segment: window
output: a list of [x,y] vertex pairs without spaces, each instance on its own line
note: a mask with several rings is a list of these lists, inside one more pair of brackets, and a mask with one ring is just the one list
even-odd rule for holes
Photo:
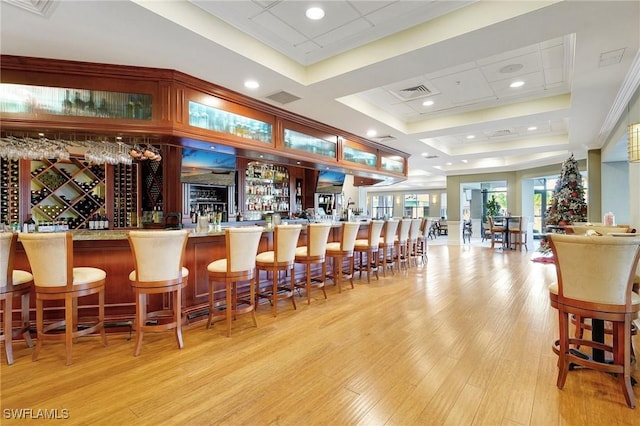
[[429,194],[404,194],[404,207],[403,216],[408,217],[414,218],[418,218],[429,217]]
[[389,218],[393,216],[393,195],[371,195],[371,215],[373,219],[385,219]]

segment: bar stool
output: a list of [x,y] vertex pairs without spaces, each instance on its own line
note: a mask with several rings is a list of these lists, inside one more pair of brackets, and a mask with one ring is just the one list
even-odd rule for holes
[[[182,322],[182,289],[188,284],[189,270],[183,266],[185,249],[188,235],[186,231],[180,230],[147,230],[143,231],[131,231],[127,234],[132,253],[135,268],[128,276],[135,294],[136,304],[136,319],[135,323],[136,337],[134,356],[139,356],[144,332],[159,332],[174,330],[178,348],[183,349]],[[155,294],[172,295],[172,309],[164,309],[148,312],[149,296]],[[169,322],[163,321],[169,317]]]
[[[290,298],[294,309],[296,309],[294,297],[295,283],[294,264],[296,248],[302,225],[279,225],[274,227],[274,250],[259,253],[256,258],[256,265],[258,281],[258,297],[265,297],[271,300],[273,317],[277,316],[277,308],[278,300],[283,299]],[[267,279],[270,271],[272,275],[272,284],[271,288],[264,291],[260,290],[260,270],[266,271]],[[279,283],[279,272],[284,272],[289,274],[290,283],[289,287]]]
[[[225,308],[226,330],[227,337],[231,336],[231,321],[238,314],[251,313],[254,324],[257,328],[257,321],[255,313],[255,296],[256,256],[264,227],[249,227],[229,228],[225,229],[225,243],[226,257],[209,263],[207,267],[209,279],[209,311],[206,328],[210,328],[217,309],[214,297],[214,284],[218,282],[225,282],[226,303]],[[249,281],[249,297],[244,299],[238,298],[238,284]],[[238,308],[239,302],[246,306]]]
[[411,225],[411,219],[404,218],[399,221],[398,233],[394,239],[394,249],[395,253],[394,258],[395,259],[398,271],[400,271],[402,263],[408,266],[408,245],[409,233]]
[[354,247],[360,225],[360,222],[342,222],[340,241],[328,243],[326,247],[326,256],[332,258],[332,274],[331,278],[338,287],[339,294],[341,291],[341,282],[344,274],[343,269],[343,263],[346,258],[349,264],[347,275],[350,281],[351,287],[354,288],[353,280],[354,268]]
[[427,251],[428,241],[430,230],[431,224],[431,220],[427,218],[423,218],[420,233],[417,239],[416,250],[417,248],[417,256],[421,258],[423,264],[426,264],[427,258]]
[[[13,262],[18,234],[3,231],[0,235],[0,302],[4,301],[3,315],[2,320],[2,329],[3,333],[0,340],[5,342],[5,349],[7,361],[9,365],[13,364],[13,340],[22,335],[29,349],[34,346],[30,335],[29,306],[30,292],[33,281],[33,277],[31,273],[25,271],[13,269]],[[13,298],[19,296],[21,299],[21,313],[20,328],[13,330]]]
[[382,238],[380,239],[379,246],[383,269],[383,276],[386,276],[386,272],[388,264],[391,266],[391,271],[393,274],[393,249],[399,221],[394,219],[385,220],[385,225],[382,232]]
[[[367,273],[367,281],[370,282],[371,271],[374,270],[377,279],[379,280],[378,269],[378,253],[380,236],[385,222],[380,220],[372,220],[369,225],[368,234],[367,239],[356,239],[354,247],[355,252],[359,254],[359,277],[361,280],[363,268],[365,269]],[[363,257],[366,253],[366,267],[363,267]]]
[[[332,225],[329,223],[311,223],[307,225],[306,246],[301,246],[296,248],[295,252],[294,263],[305,265],[305,281],[295,283],[295,288],[304,288],[306,292],[308,305],[311,299],[311,288],[314,287],[322,288],[325,300],[327,297],[325,287],[326,268],[325,257],[328,238]],[[320,265],[321,269],[320,277],[313,278],[311,269],[313,265]]]
[[411,219],[409,232],[407,242],[407,252],[408,266],[411,267],[411,261],[413,260],[415,266],[417,267],[417,256],[418,258],[417,249],[418,240],[421,230],[422,222],[423,222],[421,218],[415,218]]
[[[104,346],[108,346],[104,325],[104,296],[106,272],[100,269],[92,267],[74,267],[72,233],[21,233],[20,238],[28,259],[34,279],[34,283],[36,295],[36,319],[37,341],[32,357],[33,361],[37,360],[44,341],[64,341],[66,348],[66,365],[72,365],[72,344],[76,338],[99,332]],[[98,294],[98,318],[86,328],[79,330],[78,298]],[[65,316],[63,320],[44,326],[44,301],[62,300],[64,304]],[[63,325],[65,329],[64,333],[51,332]]]

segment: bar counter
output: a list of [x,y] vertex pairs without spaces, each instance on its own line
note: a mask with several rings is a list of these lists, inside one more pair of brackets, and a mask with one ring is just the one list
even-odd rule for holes
[[[135,297],[129,281],[129,274],[134,268],[132,255],[125,230],[72,230],[74,247],[74,266],[89,266],[103,269],[106,273],[105,307],[107,331],[123,331],[123,325],[127,327],[135,316]],[[184,266],[189,269],[188,285],[184,288],[182,305],[186,323],[205,319],[208,312],[208,296],[209,292],[207,266],[210,262],[225,257],[225,249],[224,228],[231,226],[255,226],[260,223],[244,222],[224,224],[220,230],[203,233],[198,233],[190,229],[185,255]],[[80,299],[79,316],[93,315],[96,310],[97,296],[90,296]],[[29,264],[21,244],[18,242],[14,262],[14,268],[30,271]],[[257,253],[273,249],[273,230],[265,227]],[[168,309],[169,298],[158,298],[150,298],[149,310]],[[63,308],[56,309],[53,303],[46,306],[53,305],[53,309],[47,309],[46,316],[47,321],[64,318]],[[334,223],[328,241],[338,241],[340,237],[340,223]],[[304,224],[298,242],[299,247],[306,244],[306,224]],[[362,222],[358,238],[366,238],[368,226],[368,222]],[[31,310],[35,313],[35,290],[31,292]]]

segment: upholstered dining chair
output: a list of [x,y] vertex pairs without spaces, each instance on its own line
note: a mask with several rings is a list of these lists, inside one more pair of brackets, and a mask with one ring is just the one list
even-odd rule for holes
[[[554,257],[558,282],[549,286],[551,305],[558,310],[559,324],[559,340],[553,345],[553,351],[559,355],[557,385],[559,389],[563,388],[572,364],[612,374],[616,377],[622,389],[627,405],[633,409],[636,403],[631,380],[631,331],[632,323],[640,310],[640,296],[632,291],[633,283],[640,254],[640,238],[636,237],[590,236],[547,234]],[[605,321],[611,324],[612,334],[611,341],[571,337],[569,331],[570,315],[578,315],[592,319],[594,329],[598,320],[602,325]],[[579,350],[583,345],[592,349],[592,355],[585,354]],[[612,354],[612,362],[606,362],[604,355],[597,352]]]
[[[296,309],[294,294],[295,288],[295,275],[294,271],[295,261],[295,253],[302,225],[278,225],[274,227],[273,236],[273,250],[265,251],[258,254],[256,258],[256,263],[258,286],[258,297],[265,297],[270,299],[273,317],[277,316],[278,304],[278,300],[283,299],[290,298],[294,309]],[[267,276],[271,273],[271,282],[263,289],[260,288],[260,271],[264,271]],[[288,287],[280,279],[280,272],[287,274],[290,283]]]
[[528,252],[527,237],[528,217],[524,216],[520,216],[516,217],[512,217],[509,226],[509,243],[512,248],[518,248],[521,252],[523,245]]
[[[104,346],[108,345],[104,325],[104,297],[106,274],[104,270],[93,267],[74,267],[73,246],[72,234],[68,232],[61,233],[21,233],[20,239],[28,259],[33,274],[36,297],[36,322],[37,342],[32,357],[33,361],[37,360],[44,341],[64,341],[66,348],[66,365],[72,365],[72,346],[76,338],[99,332]],[[85,328],[79,328],[78,299],[97,293],[97,319],[93,321]],[[64,301],[64,319],[44,326],[44,301]],[[64,325],[64,333],[53,332]]]
[[[297,288],[305,288],[307,299],[309,305],[311,301],[311,291],[312,287],[321,288],[325,299],[328,299],[325,288],[326,266],[325,260],[326,256],[326,248],[329,235],[332,226],[331,223],[309,223],[306,228],[306,244],[296,248],[294,259],[295,263],[304,265],[305,271],[304,280],[295,284]],[[312,268],[315,264],[320,266],[320,276],[316,278],[312,277]]]
[[354,246],[361,223],[359,222],[343,222],[341,228],[339,241],[327,243],[326,250],[326,256],[332,258],[332,272],[331,276],[338,289],[339,294],[342,289],[342,279],[344,275],[344,270],[343,265],[345,258],[348,262],[348,266],[347,275],[350,281],[351,287],[354,288],[353,280],[354,270]]
[[386,276],[386,272],[389,265],[393,275],[393,252],[396,235],[399,224],[399,221],[395,219],[390,219],[385,221],[385,223],[379,243],[379,247],[381,262],[383,269],[383,276]]
[[380,236],[385,222],[381,220],[372,220],[369,224],[367,239],[356,239],[354,247],[355,252],[358,254],[359,261],[358,263],[359,279],[361,279],[363,270],[367,272],[367,282],[370,282],[372,270],[375,274],[377,280],[379,280],[378,269],[378,253]]
[[[13,355],[13,340],[21,336],[23,337],[28,347],[33,347],[29,330],[30,326],[29,313],[30,293],[33,282],[33,277],[31,273],[21,270],[17,270],[13,268],[13,262],[18,235],[17,233],[4,232],[0,232],[0,302],[3,302],[2,329],[3,333],[0,339],[0,341],[4,341],[7,362],[10,366],[14,362]],[[20,297],[20,326],[16,329],[13,328],[13,302],[16,297]]]
[[[136,337],[134,356],[139,356],[142,345],[144,332],[159,332],[174,330],[176,341],[179,349],[184,347],[182,332],[182,290],[188,283],[189,270],[183,266],[184,262],[184,256],[188,235],[185,230],[145,230],[135,231],[128,232],[128,238],[134,262],[134,269],[129,275],[129,279],[135,294],[136,306],[136,318],[135,323]],[[171,296],[172,304],[171,309],[164,309],[148,312],[149,297],[156,294]]]
[[[226,302],[225,306],[226,334],[230,338],[232,320],[239,314],[251,313],[254,325],[257,327],[255,307],[256,256],[264,227],[251,227],[225,228],[225,248],[226,254],[225,258],[216,260],[207,265],[209,280],[209,312],[206,327],[210,328],[218,308],[214,299],[215,291],[215,283],[225,283],[225,296]],[[248,296],[240,294],[239,289],[242,282],[248,282]]]

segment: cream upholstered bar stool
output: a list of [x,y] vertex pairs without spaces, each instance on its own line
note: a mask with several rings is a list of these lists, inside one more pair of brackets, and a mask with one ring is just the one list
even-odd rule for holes
[[[571,364],[612,374],[616,377],[622,389],[627,405],[633,409],[636,405],[631,376],[631,325],[640,310],[640,296],[632,291],[633,283],[640,255],[640,237],[591,236],[547,234],[556,264],[557,282],[549,287],[551,306],[558,310],[559,324],[559,339],[553,346],[554,352],[559,356],[557,386],[562,389],[566,381]],[[612,338],[600,341],[570,336],[570,315],[576,315],[611,324]],[[592,354],[580,352],[582,346],[592,348]],[[612,362],[606,360],[606,353],[612,354]],[[596,351],[604,352],[601,357],[596,356]]]
[[[296,264],[304,264],[305,272],[304,280],[295,284],[296,288],[305,288],[308,305],[311,301],[311,291],[312,287],[316,287],[321,288],[325,299],[328,299],[325,288],[326,266],[325,260],[326,256],[326,248],[329,235],[332,226],[331,223],[309,223],[306,228],[306,244],[296,248],[294,260]],[[312,267],[315,265],[320,265],[320,276],[315,278],[312,275],[313,272]]]
[[[209,312],[206,327],[210,328],[218,308],[214,299],[215,291],[215,283],[225,283],[225,305],[226,335],[230,338],[232,321],[238,314],[251,313],[254,324],[257,328],[257,321],[255,311],[255,293],[256,259],[260,241],[264,228],[254,226],[250,227],[226,228],[225,233],[225,243],[226,257],[209,263],[207,267],[209,279]],[[238,284],[248,282],[248,295],[240,294],[238,290],[244,288]],[[240,304],[245,305],[239,308]]]
[[[66,348],[66,365],[72,364],[72,345],[76,338],[99,332],[104,346],[108,346],[104,325],[104,299],[106,272],[98,268],[90,267],[74,267],[73,244],[72,233],[21,233],[20,240],[26,253],[34,279],[34,286],[36,294],[36,320],[37,342],[32,358],[37,360],[44,341],[64,341]],[[97,319],[86,328],[79,330],[78,298],[98,294]],[[44,301],[64,301],[64,319],[44,326]],[[53,332],[64,325],[64,333]]]
[[407,218],[403,218],[399,220],[398,232],[394,239],[394,259],[399,272],[403,264],[408,267],[408,247],[409,233],[412,219]]
[[332,258],[332,272],[331,277],[338,288],[339,293],[342,289],[342,279],[344,275],[344,270],[343,265],[345,258],[348,263],[347,276],[350,281],[351,287],[354,288],[353,280],[354,270],[354,249],[355,243],[361,222],[343,222],[340,231],[340,240],[337,242],[331,242],[326,245],[326,256]]
[[410,223],[410,227],[407,242],[407,252],[408,266],[411,267],[411,261],[413,261],[415,267],[417,265],[418,251],[417,247],[423,221],[421,218],[413,218]]
[[[283,299],[290,298],[294,309],[296,309],[294,294],[295,288],[295,276],[294,272],[295,260],[295,253],[302,225],[279,225],[274,227],[274,239],[273,237],[274,250],[267,251],[259,253],[256,258],[256,263],[258,286],[258,297],[265,297],[270,299],[272,307],[272,313],[274,317],[277,316],[278,300]],[[268,279],[271,273],[271,283],[264,289],[260,287],[260,271],[265,271]],[[280,273],[285,272],[285,281],[280,282]],[[284,285],[288,274],[289,286]]]
[[[184,256],[188,235],[185,230],[143,230],[128,232],[128,238],[134,261],[134,269],[128,276],[135,294],[136,304],[136,318],[135,322],[136,340],[134,351],[134,356],[139,356],[142,344],[144,332],[161,332],[174,330],[177,344],[180,349],[184,347],[182,332],[182,289],[187,285],[189,273],[188,269],[184,267]],[[172,306],[159,310],[148,312],[149,297],[153,295],[166,295],[171,296]]]
[[427,259],[427,255],[428,241],[430,230],[431,224],[431,220],[427,218],[423,218],[419,236],[418,236],[416,245],[417,255],[422,261],[423,264],[426,264]]
[[390,219],[385,221],[385,222],[379,244],[379,249],[382,267],[383,267],[383,276],[386,276],[386,272],[389,265],[393,274],[393,249],[399,223],[399,221],[394,219]]
[[[18,233],[0,232],[0,302],[4,302],[2,321],[2,334],[0,341],[4,341],[7,361],[9,365],[13,364],[13,340],[22,335],[28,347],[33,347],[29,330],[30,326],[29,313],[29,309],[30,293],[33,282],[33,278],[32,274],[26,271],[13,269],[13,262],[18,235]],[[20,297],[21,301],[20,318],[20,326],[16,329],[13,328],[13,303],[15,297]]]
[[[372,270],[375,274],[377,280],[379,280],[378,269],[378,261],[379,257],[378,253],[379,249],[379,242],[382,230],[384,226],[384,221],[378,220],[372,220],[369,224],[368,234],[366,239],[356,239],[354,246],[355,253],[358,254],[359,261],[358,263],[359,279],[362,279],[362,275],[363,269],[367,274],[367,281],[370,282]],[[366,260],[366,265],[363,267],[364,257]]]

